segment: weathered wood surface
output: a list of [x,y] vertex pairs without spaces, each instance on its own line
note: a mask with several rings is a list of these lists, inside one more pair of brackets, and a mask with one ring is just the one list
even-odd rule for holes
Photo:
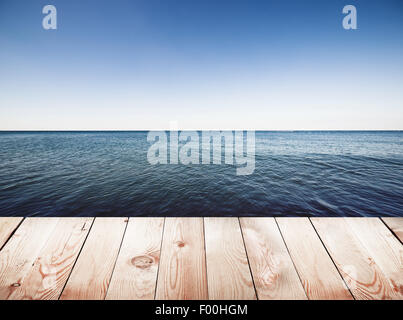
[[159,269],[156,299],[160,299],[199,300],[208,298],[206,272],[206,268],[204,244],[203,218],[166,218],[165,223],[161,257]]
[[59,218],[47,218],[39,219],[29,218],[24,221],[0,252],[0,299],[8,299],[12,297],[13,292],[23,284],[25,278],[32,268],[32,266],[39,255],[40,251],[60,220]]
[[306,299],[306,294],[285,245],[274,218],[241,218],[240,220],[248,256],[259,300],[260,299]]
[[403,218],[382,218],[382,219],[385,223],[394,233],[400,240],[403,244]]
[[402,242],[403,218],[187,218],[0,218],[0,299],[216,299],[403,299],[403,247]]
[[164,222],[164,218],[130,218],[113,274],[106,298],[110,300],[126,299],[146,300],[154,299],[160,256],[160,252]]
[[52,232],[44,244],[28,273],[20,284],[12,293],[9,298],[15,300],[25,299],[32,300],[53,300],[58,299],[76,260],[82,246],[92,224],[93,218],[67,218],[60,219]]
[[206,251],[208,282],[209,298],[214,300],[219,299],[228,300],[232,299],[249,300],[257,299],[249,267],[238,218],[205,218],[205,231]]
[[91,231],[78,259],[71,275],[61,296],[61,300],[91,300],[104,299],[106,295],[109,284],[122,241],[128,220],[127,218],[97,218],[92,226]]
[[351,228],[356,234],[365,247],[375,263],[378,265],[386,277],[392,289],[390,296],[386,296],[387,299],[403,299],[403,245],[394,236],[379,218],[347,218],[345,219]]
[[23,218],[17,218],[13,217],[7,218],[2,217],[1,219],[0,217],[0,250],[7,241],[11,235],[16,229],[21,222]]
[[286,244],[306,292],[309,299],[319,299],[323,300],[330,299],[352,299],[352,297],[326,250],[323,246],[311,223],[308,218],[278,218],[277,221]]
[[[399,255],[399,247],[402,249],[400,244],[396,245],[393,240],[398,241],[388,235],[388,230],[378,219],[366,218],[341,218],[311,218],[314,225],[345,281],[356,299],[402,299],[401,292],[403,286],[400,282],[400,290],[398,284],[392,281],[403,281],[402,266],[395,265],[403,256],[403,251],[400,257],[394,255]],[[390,276],[382,269],[382,261],[386,261],[386,270],[392,270]],[[392,254],[391,260],[386,260],[385,254]],[[366,239],[367,235],[372,239]],[[382,238],[386,236],[385,242]]]

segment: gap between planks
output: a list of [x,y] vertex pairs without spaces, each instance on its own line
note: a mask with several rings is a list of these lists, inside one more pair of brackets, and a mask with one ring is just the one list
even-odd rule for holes
[[382,222],[379,218],[310,218],[323,242],[333,259],[342,276],[348,285],[352,293],[356,299],[395,299],[399,300],[403,299],[403,246],[399,241]]
[[8,218],[4,217],[0,217],[0,251],[8,241],[20,225],[22,222],[24,218],[20,217],[12,217]]
[[[62,227],[68,219],[86,219],[82,218],[30,218],[4,222],[6,218],[0,218],[0,238],[4,244],[0,254],[0,292],[8,299],[34,298],[40,299],[88,299],[294,299],[352,299],[351,294],[357,299],[402,299],[403,278],[402,271],[402,244],[397,239],[402,233],[402,218],[362,218],[275,218],[130,218],[127,224],[127,218],[91,218],[93,229],[86,228],[86,234],[79,237],[75,245],[68,245],[74,231],[72,221],[70,229]],[[66,264],[59,273],[52,264],[52,259]],[[181,272],[172,273],[171,266],[176,266]],[[46,271],[44,277],[37,277],[44,267]],[[63,251],[58,250],[64,243],[69,250]],[[378,286],[368,287],[375,279]],[[354,278],[353,268],[360,271]],[[49,289],[49,281],[55,286]],[[31,245],[24,244],[29,238]],[[5,277],[9,286],[3,284]],[[378,241],[371,239],[375,235]]]
[[88,232],[88,226],[94,218],[26,218],[0,252],[0,299],[57,299],[68,277]]

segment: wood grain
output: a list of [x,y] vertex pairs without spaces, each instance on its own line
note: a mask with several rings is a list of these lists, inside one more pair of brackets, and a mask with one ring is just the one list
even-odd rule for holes
[[0,300],[5,300],[10,298],[14,291],[22,285],[27,274],[28,274],[46,241],[60,220],[59,218],[26,218],[23,222],[0,252]]
[[203,218],[166,218],[165,223],[159,270],[156,294],[156,299],[173,299],[186,300],[190,299],[195,300],[208,298],[205,255],[204,245]]
[[8,299],[16,300],[43,300],[58,299],[70,273],[90,228],[94,218],[62,218],[58,223],[46,241],[38,256],[20,286],[15,289]]
[[164,218],[131,218],[127,227],[122,245],[113,274],[106,298],[116,300],[120,299],[149,300],[154,299],[156,286],[157,275],[160,256],[160,252],[164,221]]
[[105,298],[125,230],[128,218],[96,218],[94,222],[89,235],[63,292],[60,299],[65,300],[99,300]]
[[403,299],[403,246],[398,237],[402,236],[402,218],[249,218],[165,218],[141,218],[122,218],[0,218],[0,289],[0,299],[75,299],[154,299],[235,299],[256,299],[256,294],[262,299],[352,299],[345,282],[356,299]]
[[24,218],[16,217],[0,217],[0,249],[1,249],[14,231],[23,219]]
[[228,299],[251,300],[256,299],[256,296],[246,254],[238,218],[204,218],[205,226],[206,252],[209,298],[214,300],[219,299]]
[[374,261],[380,268],[388,279],[393,290],[393,294],[389,297],[392,299],[403,299],[403,246],[399,241],[382,222],[379,218],[344,218],[360,240],[362,242]]
[[395,234],[400,240],[403,244],[403,218],[382,218],[382,219],[386,224]]
[[345,284],[332,261],[326,251],[308,218],[276,218],[281,232],[303,285],[306,293],[309,299],[318,299],[322,300],[333,299],[353,299]]
[[276,299],[307,299],[305,292],[286,247],[274,218],[240,218],[240,221],[250,265],[257,293],[259,299],[263,300]]
[[390,284],[388,279],[360,239],[344,218],[311,218],[311,220],[344,279],[356,299],[389,299],[395,296],[394,289]]

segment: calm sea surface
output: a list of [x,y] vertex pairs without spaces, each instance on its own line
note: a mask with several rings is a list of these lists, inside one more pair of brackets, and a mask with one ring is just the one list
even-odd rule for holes
[[256,132],[256,167],[254,173],[248,176],[237,176],[233,165],[150,165],[147,160],[147,151],[151,144],[147,142],[147,132],[0,132],[0,216],[208,216],[212,215],[229,216],[243,215],[270,216],[403,216],[403,132]]

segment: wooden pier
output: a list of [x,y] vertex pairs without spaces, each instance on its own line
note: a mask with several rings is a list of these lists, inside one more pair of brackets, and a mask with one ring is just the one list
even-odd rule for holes
[[0,300],[39,299],[271,299],[403,299],[403,218],[129,218],[0,218]]

